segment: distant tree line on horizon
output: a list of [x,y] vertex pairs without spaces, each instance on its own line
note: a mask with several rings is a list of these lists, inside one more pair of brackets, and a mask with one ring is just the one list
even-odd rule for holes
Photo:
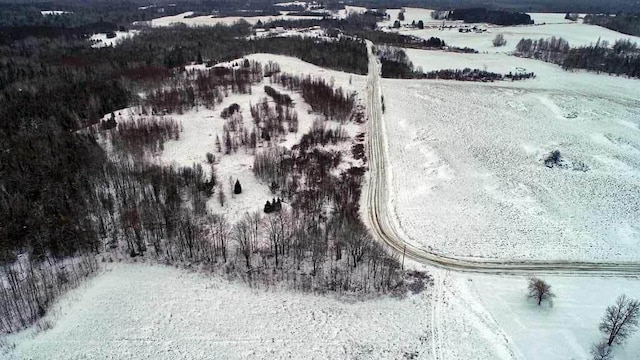
[[486,23],[503,26],[524,25],[534,24],[534,22],[528,14],[521,12],[517,12],[502,10],[493,10],[485,8],[458,8],[452,10],[447,13],[446,18],[448,20],[461,20],[467,23]]
[[584,23],[601,26],[624,34],[636,36],[640,36],[640,13],[619,13],[615,15],[601,14],[589,14],[584,17]]
[[528,39],[521,39],[517,45],[515,54],[519,56],[541,60],[561,65],[565,70],[582,69],[594,72],[628,76],[634,78],[640,78],[640,50],[636,43],[624,39],[618,40],[612,45],[605,41],[598,40],[595,44],[581,47],[570,47],[567,41],[561,38],[553,38],[536,40]]

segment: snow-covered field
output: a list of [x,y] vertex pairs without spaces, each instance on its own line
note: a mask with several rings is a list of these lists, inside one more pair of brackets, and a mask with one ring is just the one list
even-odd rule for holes
[[[399,224],[414,243],[447,254],[468,257],[526,259],[639,260],[640,235],[640,102],[636,96],[640,91],[640,81],[595,74],[565,72],[551,65],[548,72],[541,71],[536,80],[487,84],[435,81],[384,80],[382,84],[387,108],[385,118],[394,180],[392,194]],[[552,150],[560,150],[567,163],[567,169],[547,168],[541,159]],[[589,171],[579,171],[583,163]]]
[[[456,280],[466,282],[470,296],[475,300],[477,306],[483,307],[502,330],[516,358],[523,359],[591,359],[589,352],[591,344],[603,340],[603,335],[598,331],[598,326],[607,306],[612,305],[620,294],[626,294],[633,299],[640,299],[640,280],[634,279],[551,277],[542,277],[550,284],[555,296],[552,306],[543,304],[540,308],[534,302],[525,298],[527,286],[527,279],[523,277],[502,277],[482,275],[474,275]],[[637,359],[640,352],[640,334],[635,333],[623,347],[614,347],[614,358],[618,360],[630,360]]]
[[40,11],[41,15],[44,16],[53,16],[66,14],[70,14],[71,12],[59,10],[43,10],[45,11]]
[[[602,338],[597,329],[600,317],[620,293],[640,298],[639,280],[617,279],[546,277],[556,295],[552,306],[545,304],[539,307],[525,297],[527,280],[523,277],[499,277],[434,271],[435,284],[422,293],[399,299],[386,297],[364,300],[304,294],[275,289],[253,289],[244,284],[227,281],[215,276],[158,265],[114,263],[84,285],[64,295],[45,319],[53,328],[39,332],[34,328],[4,338],[0,356],[7,359],[197,359],[284,358],[399,359],[414,354],[420,359],[549,359],[587,359],[590,345]],[[616,347],[615,354],[617,360],[633,360],[640,351],[640,337],[633,336],[623,347]]]
[[[463,47],[469,47],[482,52],[514,52],[518,42],[523,38],[537,39],[554,37],[562,37],[572,46],[582,46],[596,43],[599,39],[613,44],[617,39],[628,39],[635,42],[640,42],[640,37],[625,35],[602,27],[578,23],[570,24],[555,24],[501,27],[480,25],[489,30],[483,33],[460,33],[457,28],[440,30],[436,28],[426,28],[422,30],[414,29],[400,31],[404,34],[413,35],[423,38],[437,37],[443,40],[450,46]],[[502,47],[494,47],[492,41],[497,34],[503,34],[507,44]]]
[[120,42],[125,39],[132,37],[138,34],[140,32],[137,30],[132,30],[128,31],[115,31],[115,37],[108,38],[106,33],[93,34],[89,39],[92,43],[92,48],[97,48],[111,46],[116,46]]
[[[569,42],[570,46],[580,46],[595,44],[598,40],[607,41],[611,44],[619,39],[627,39],[640,43],[640,37],[626,35],[602,27],[584,24],[580,21],[574,22],[564,19],[564,14],[540,13],[530,13],[536,25],[509,26],[503,27],[481,23],[477,24],[466,24],[461,21],[442,21],[432,20],[430,16],[431,10],[425,9],[405,8],[405,21],[400,22],[407,25],[414,21],[422,20],[425,24],[425,30],[401,28],[399,31],[404,34],[417,36],[423,38],[437,37],[443,40],[450,46],[474,48],[480,52],[494,53],[498,52],[503,53],[513,52],[518,42],[523,38],[540,39],[540,38],[561,37]],[[386,11],[391,16],[389,21],[381,22],[380,27],[390,27],[397,18],[399,9]],[[507,42],[505,46],[497,48],[493,46],[492,41],[497,34],[503,34]],[[488,31],[481,33],[460,33],[458,28],[477,26]],[[440,30],[444,22],[445,28]]]
[[209,15],[205,16],[200,16],[189,18],[185,18],[193,14],[192,12],[186,12],[181,14],[153,19],[149,22],[151,26],[155,27],[166,26],[170,26],[177,23],[181,23],[190,26],[211,26],[219,24],[224,24],[228,25],[244,20],[251,24],[256,24],[259,20],[263,23],[276,20],[287,20],[310,19],[319,18],[321,17],[299,16],[291,16],[287,15],[287,12],[280,12],[281,16],[266,16],[244,17],[213,17]]
[[[445,26],[455,26],[466,25],[461,21],[435,20],[431,18],[432,9],[404,7],[404,11],[405,21],[400,21],[402,26],[410,24],[414,21],[417,23],[418,21],[422,20],[425,26],[441,26],[444,21]],[[566,13],[528,13],[535,24],[544,24],[574,23],[573,21],[564,19]],[[381,23],[382,26],[393,26],[394,21],[398,19],[398,15],[401,9],[389,9],[385,11],[390,16],[389,20]]]
[[11,359],[200,359],[293,358],[297,359],[360,358],[402,358],[405,352],[421,351],[426,345],[422,340],[428,331],[429,311],[428,301],[425,294],[402,300],[390,298],[362,301],[347,300],[275,290],[253,289],[244,284],[230,283],[219,278],[167,267],[137,264],[129,265],[116,264],[107,267],[107,271],[88,281],[86,285],[67,294],[59,303],[51,317],[54,327],[33,337],[28,330],[8,341],[18,343],[12,353],[3,355]]

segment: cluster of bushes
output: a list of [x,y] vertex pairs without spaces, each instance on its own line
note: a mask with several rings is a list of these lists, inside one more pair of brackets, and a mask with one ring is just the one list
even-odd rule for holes
[[354,113],[355,105],[355,93],[348,94],[341,88],[334,89],[324,78],[317,78],[309,76],[303,77],[281,73],[271,77],[273,82],[281,85],[287,89],[295,91],[300,91],[303,98],[312,108],[313,111],[321,113],[327,118],[336,120],[342,122],[349,120]]
[[282,210],[282,203],[280,198],[276,199],[272,199],[272,202],[266,201],[263,211],[267,214],[274,212],[277,212]]
[[251,114],[253,121],[260,133],[262,138],[266,141],[276,140],[278,136],[286,135],[289,132],[294,133],[298,131],[298,114],[294,107],[290,106],[284,106],[278,103],[273,106],[269,104],[267,98],[263,98],[260,102],[250,107]]
[[283,94],[279,92],[270,86],[264,86],[264,90],[267,95],[269,96],[279,105],[288,107],[292,105],[292,101],[291,97],[287,94]]
[[137,118],[130,117],[129,119],[119,122],[117,126],[117,137],[111,137],[114,142],[121,141],[130,153],[141,155],[146,151],[157,152],[163,150],[163,143],[167,140],[178,140],[180,132],[182,131],[182,125],[174,119],[162,116],[158,117],[153,116],[151,117],[146,116]]
[[490,72],[483,70],[466,68],[461,70],[454,70],[450,69],[433,71],[418,75],[419,78],[432,79],[459,80],[457,81],[478,81],[485,82],[490,81],[490,82],[508,79],[514,81],[535,78],[535,74],[533,72],[529,73],[519,73],[515,74],[511,73],[504,75],[497,73]]

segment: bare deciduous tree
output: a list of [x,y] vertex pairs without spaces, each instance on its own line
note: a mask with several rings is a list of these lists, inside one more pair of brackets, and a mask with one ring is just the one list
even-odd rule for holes
[[605,341],[598,343],[594,343],[591,348],[590,351],[593,360],[611,360],[612,358],[611,348],[610,347]]
[[251,226],[246,219],[242,219],[233,227],[232,234],[233,239],[237,242],[238,246],[238,251],[242,254],[245,259],[247,270],[251,269],[251,256],[253,251],[252,244]]
[[551,286],[544,281],[538,278],[530,278],[529,280],[528,291],[529,289],[528,297],[536,300],[538,305],[541,305],[542,301],[546,300],[550,300],[551,298],[555,296],[551,291]]
[[613,343],[620,344],[636,330],[638,325],[638,317],[640,314],[640,301],[628,298],[625,294],[618,296],[614,305],[608,307],[601,321],[599,328],[607,337],[607,345],[611,346]]
[[221,185],[219,188],[218,195],[218,199],[221,206],[224,207],[224,205],[226,202],[226,196],[224,193],[223,187]]

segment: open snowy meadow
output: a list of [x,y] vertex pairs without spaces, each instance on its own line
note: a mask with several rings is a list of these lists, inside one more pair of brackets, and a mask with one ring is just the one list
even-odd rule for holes
[[[523,71],[535,73],[537,78],[520,82],[470,83],[447,81],[401,80],[382,80],[386,107],[385,120],[393,174],[393,200],[398,222],[413,243],[443,254],[465,257],[511,259],[616,260],[640,260],[640,141],[640,84],[638,80],[580,71],[569,72],[556,65],[507,55],[501,47],[501,53],[466,54],[407,49],[410,60],[424,71],[471,68],[504,73]],[[527,31],[540,30],[534,37],[562,36],[575,46],[606,39],[610,41],[627,36],[594,26],[579,24],[549,25],[499,28],[501,33],[517,29],[516,38],[524,37]],[[485,34],[459,34],[455,29],[456,39],[448,40],[446,31],[430,30],[439,32],[450,45],[480,48],[471,38]],[[554,149],[561,152],[564,164],[553,168],[545,167],[544,160]],[[426,31],[416,30],[423,37],[428,37]],[[567,27],[559,33],[554,32],[559,27]],[[485,43],[491,47],[490,35]]]

